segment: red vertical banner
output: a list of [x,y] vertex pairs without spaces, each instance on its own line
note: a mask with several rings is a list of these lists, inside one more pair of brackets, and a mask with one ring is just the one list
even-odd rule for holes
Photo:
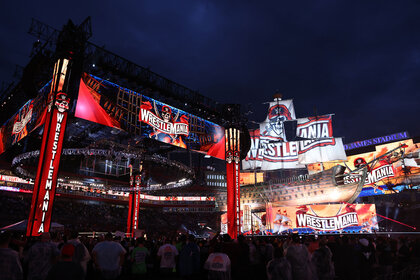
[[236,239],[239,232],[241,232],[240,201],[240,130],[233,128],[225,129],[226,161],[226,169],[227,191],[227,227],[228,233],[232,239]]
[[[130,176],[130,188],[131,188],[129,196],[129,205],[127,223],[127,233],[133,238],[135,234],[135,230],[138,229],[139,223],[139,216],[140,196],[141,180],[141,176],[140,174],[135,176]],[[140,165],[140,169],[141,171],[141,167]],[[130,169],[130,173],[131,175],[131,171]]]
[[[128,210],[127,227],[127,233],[131,235],[130,236],[132,235],[132,222],[133,218],[132,217],[133,213],[134,197],[134,192],[132,191],[130,191],[129,196],[129,206]],[[132,189],[133,191],[134,178],[132,175],[132,167],[130,164],[130,189]]]
[[70,64],[68,59],[60,59],[55,64],[50,93],[48,99],[48,106],[45,125],[44,127],[42,143],[33,193],[30,213],[28,221],[27,232],[27,236],[39,236],[44,232],[48,232],[50,227],[53,203],[56,189],[58,172],[67,118],[67,112],[69,108],[69,100],[66,95],[70,73]]
[[235,196],[234,175],[234,164],[232,163],[227,163],[226,165],[226,169],[227,191],[227,231],[228,233],[231,237],[232,238],[236,239],[237,234],[236,227],[236,213],[235,200],[236,194]]
[[135,177],[135,181],[134,200],[133,211],[134,211],[133,216],[132,227],[132,231],[134,235],[135,230],[138,229],[139,223],[139,214],[140,196],[141,176],[142,175],[136,175]]

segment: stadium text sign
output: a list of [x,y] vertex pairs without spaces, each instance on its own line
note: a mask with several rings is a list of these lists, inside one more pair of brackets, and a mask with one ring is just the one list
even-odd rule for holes
[[390,135],[379,137],[361,141],[359,141],[347,144],[344,145],[345,150],[350,150],[354,149],[368,146],[373,145],[377,145],[382,144],[387,142],[396,141],[409,138],[409,135],[407,131],[403,131],[405,132],[401,132]]

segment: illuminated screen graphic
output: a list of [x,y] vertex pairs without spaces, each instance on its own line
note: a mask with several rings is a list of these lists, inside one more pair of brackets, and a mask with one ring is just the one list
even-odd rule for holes
[[[81,118],[107,126],[124,130],[130,133],[153,139],[180,147],[198,151],[217,158],[224,159],[225,155],[224,142],[224,128],[218,125],[144,95],[143,92],[139,93],[122,87],[103,79],[84,73],[81,80],[75,116]],[[143,91],[147,95],[147,89]]]
[[50,89],[50,82],[39,91],[38,96],[34,99],[29,100],[21,107],[17,113],[16,113],[0,127],[0,154],[10,147],[18,142],[24,138],[33,131],[44,123],[45,119],[46,105],[46,101],[47,95]]
[[[240,175],[240,185],[249,185],[257,183],[261,183],[264,182],[263,173],[261,172],[252,173],[248,172],[241,172]],[[256,177],[256,181],[255,183],[255,179]]]
[[[389,194],[396,193],[409,187],[412,188],[420,185],[420,158],[419,160],[420,143],[414,143],[412,139],[409,139],[375,146],[375,151],[348,156],[345,164],[352,169],[355,169],[358,164],[368,163],[376,158],[381,156],[403,144],[408,145],[405,149],[404,158],[394,153],[389,156],[382,158],[375,164],[369,167],[368,175],[366,179],[364,187],[359,196],[361,197],[365,196]],[[320,165],[312,165],[309,169],[320,171]],[[344,177],[344,180],[351,181],[352,177]],[[329,168],[328,164],[324,164],[324,168]]]
[[[249,234],[252,232],[255,234],[270,234],[295,233],[311,233],[316,232],[320,233],[343,232],[371,232],[378,229],[378,225],[375,204],[345,204],[313,205],[307,205],[292,207],[267,207],[266,212],[252,213],[252,218],[250,218],[251,212],[247,213],[244,211],[243,216],[242,233]],[[222,230],[226,227],[222,224],[226,221],[225,214],[221,216]]]

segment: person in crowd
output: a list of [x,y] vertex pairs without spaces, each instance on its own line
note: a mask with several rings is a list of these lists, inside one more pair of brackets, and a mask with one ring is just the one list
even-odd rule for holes
[[23,272],[19,257],[17,252],[9,248],[9,244],[11,240],[11,236],[9,232],[1,232],[0,235],[0,279],[15,280],[23,280]]
[[174,277],[176,270],[176,259],[178,255],[178,251],[174,245],[173,246],[172,241],[171,239],[167,239],[165,244],[159,247],[157,254],[157,255],[160,260],[160,273],[162,277],[169,278]]
[[334,265],[332,261],[332,253],[328,246],[327,245],[327,240],[323,238],[319,242],[319,248],[313,252],[311,260],[318,278],[319,279],[332,280],[335,276]]
[[222,253],[222,247],[220,243],[216,243],[214,246],[213,253],[210,254],[205,263],[204,266],[205,269],[208,270],[208,280],[231,280],[231,262],[227,254]]
[[43,280],[47,278],[48,273],[51,268],[57,261],[60,254],[59,250],[55,244],[51,242],[51,238],[49,232],[45,232],[41,234],[40,240],[30,247],[24,260],[24,263],[27,264],[28,269],[27,278],[29,280]]
[[260,252],[264,265],[265,265],[273,258],[273,254],[274,248],[272,244],[268,238],[263,238],[260,243],[259,248]]
[[100,278],[105,279],[114,279],[118,278],[121,273],[121,269],[123,264],[126,251],[121,245],[113,240],[112,233],[108,232],[105,236],[105,240],[96,244],[92,251],[92,255],[95,266],[99,274]]
[[179,255],[179,273],[182,278],[187,279],[198,279],[198,275],[200,271],[200,247],[196,244],[194,235],[189,235],[185,244],[181,249]]
[[375,250],[374,245],[369,240],[365,238],[361,238],[357,247],[356,248],[356,252],[357,250],[359,256],[360,272],[360,279],[373,279],[374,277],[374,272],[373,267],[376,261]]
[[265,264],[263,264],[263,261],[259,249],[258,251],[259,245],[259,240],[256,238],[251,239],[248,244],[249,246],[250,260],[250,264],[249,269],[250,269],[249,273],[249,277],[255,279],[260,275],[262,274],[265,268]]
[[147,270],[146,259],[149,255],[149,251],[148,250],[144,245],[145,239],[143,237],[136,239],[136,247],[132,250],[131,254],[131,258],[132,262],[131,271],[133,278],[134,279],[144,279],[147,274]]
[[292,280],[291,266],[289,262],[284,256],[283,248],[280,245],[279,247],[275,247],[274,252],[274,258],[270,261],[268,263],[266,268],[267,276],[268,280]]
[[307,280],[312,279],[312,270],[310,256],[307,247],[301,243],[300,236],[296,234],[292,238],[292,242],[287,249],[286,258],[291,263],[292,273],[293,279]]
[[67,243],[63,245],[61,252],[61,257],[60,261],[53,265],[48,274],[47,280],[80,280],[84,279],[85,275],[83,270],[80,264],[73,261],[73,257],[75,253],[75,245]]
[[91,258],[88,250],[84,244],[78,239],[79,235],[78,231],[71,231],[69,237],[68,243],[73,245],[75,249],[72,259],[72,261],[78,264],[82,267],[84,274],[85,277],[87,273],[87,266],[88,262]]
[[232,278],[236,279],[236,278],[239,273],[240,269],[241,269],[239,265],[240,251],[239,244],[233,240],[232,239],[229,234],[224,234],[220,237],[222,237],[222,252],[228,255],[229,258],[231,263],[231,272]]
[[239,235],[237,240],[238,244],[238,249],[239,253],[238,258],[238,266],[239,268],[237,272],[237,277],[240,279],[248,278],[246,277],[249,275],[250,261],[250,250],[249,246],[246,241],[244,235]]

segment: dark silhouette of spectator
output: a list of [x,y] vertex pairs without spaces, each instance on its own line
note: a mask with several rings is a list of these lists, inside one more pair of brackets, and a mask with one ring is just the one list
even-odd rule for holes
[[64,244],[61,253],[61,260],[57,263],[53,265],[48,274],[47,280],[81,280],[85,278],[84,272],[82,268],[79,263],[73,262],[72,258],[75,252],[75,247],[71,244]]
[[259,247],[260,254],[262,258],[264,266],[273,258],[274,247],[273,246],[268,238],[267,239],[266,237],[261,240]]
[[250,264],[250,250],[249,246],[246,242],[245,238],[243,235],[239,235],[237,240],[238,242],[238,251],[239,249],[238,256],[238,263],[237,278],[240,279],[247,279],[249,274]]
[[384,274],[382,275],[391,274],[392,272],[393,264],[395,261],[395,255],[391,247],[390,240],[389,240],[385,238],[380,238],[378,239],[377,250],[378,257],[379,271],[378,269],[379,274]]
[[262,259],[259,248],[259,241],[257,238],[253,238],[253,240],[249,242],[250,260],[250,264],[249,268],[250,268],[249,274],[249,278],[252,279],[256,279],[261,276],[260,275],[264,274],[265,266]]
[[239,264],[240,252],[239,246],[237,243],[233,242],[232,238],[227,234],[225,234],[221,236],[223,241],[222,244],[222,252],[228,255],[229,258],[231,263],[231,275],[233,279],[236,279],[236,277],[239,273],[239,271],[241,268]]
[[315,269],[318,279],[326,280],[330,280],[334,279],[335,276],[334,265],[332,261],[332,253],[328,246],[327,247],[327,242],[325,239],[321,239],[319,243],[319,249],[315,250],[312,256],[312,263]]
[[287,249],[286,258],[291,263],[292,273],[293,279],[297,279],[301,280],[312,279],[312,272],[310,256],[307,247],[303,244],[302,244],[300,240],[300,236],[294,235],[292,238],[292,242]]
[[100,277],[103,279],[114,279],[118,278],[121,273],[121,269],[124,261],[124,255],[126,254],[126,250],[117,242],[113,241],[112,233],[108,232],[105,236],[105,241],[100,242],[93,248],[92,253],[93,260]]
[[275,247],[274,252],[274,258],[270,261],[268,263],[266,268],[267,276],[268,280],[292,280],[292,275],[291,266],[288,260],[284,257],[283,248],[281,247]]
[[222,253],[222,247],[220,243],[216,243],[214,247],[214,252],[210,254],[205,263],[204,267],[208,272],[208,280],[231,280],[231,262],[227,254]]
[[18,253],[8,247],[11,240],[11,236],[9,232],[2,232],[0,235],[0,279],[19,280],[23,279],[23,273],[21,264],[19,258]]
[[27,280],[45,280],[51,267],[57,262],[60,253],[56,245],[50,242],[50,234],[46,232],[41,234],[40,240],[30,247],[28,252],[25,258],[24,262],[27,263],[28,271]]
[[200,250],[199,246],[195,242],[195,238],[193,235],[189,235],[185,245],[181,249],[179,256],[179,272],[181,277],[185,279],[197,279],[200,271]]
[[75,249],[75,251],[72,258],[72,261],[78,264],[82,267],[84,274],[84,279],[86,276],[87,270],[87,266],[88,262],[91,258],[88,250],[84,244],[80,241],[78,237],[79,235],[78,231],[72,231],[69,236],[69,240],[67,241],[68,243],[73,245]]
[[172,243],[172,240],[168,239],[167,238],[167,242],[161,246],[159,248],[157,255],[160,259],[160,272],[162,277],[170,278],[174,277],[175,272],[176,268],[176,259],[179,253],[178,252],[176,248]]
[[373,267],[375,263],[376,259],[375,254],[375,250],[373,245],[370,241],[365,238],[359,239],[359,243],[356,249],[358,251],[360,267],[360,279],[366,279],[366,280],[375,278],[374,277],[374,272]]

